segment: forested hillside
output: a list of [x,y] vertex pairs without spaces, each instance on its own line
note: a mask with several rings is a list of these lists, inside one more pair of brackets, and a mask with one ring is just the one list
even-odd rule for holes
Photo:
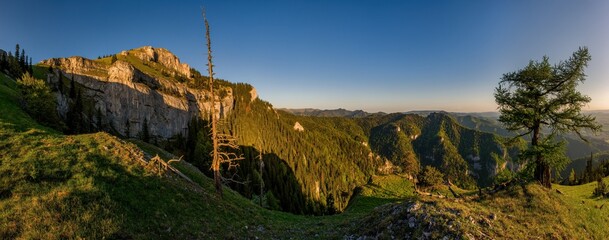
[[[250,99],[251,86],[244,84],[235,84],[233,87],[236,100],[234,110],[225,121],[225,131],[232,131],[237,138],[245,158],[238,167],[236,179],[243,183],[231,184],[233,188],[237,189],[247,197],[259,196],[261,180],[263,180],[263,192],[270,191],[279,201],[280,209],[296,213],[312,213],[321,214],[334,213],[345,209],[356,187],[365,184],[380,163],[367,146],[367,138],[359,126],[347,119],[337,118],[298,117],[291,114],[273,109],[271,105],[259,99]],[[204,170],[207,159],[205,147],[209,147],[206,136],[207,129],[201,128],[192,153],[193,161]],[[259,154],[263,157],[264,165],[260,173]]]
[[[554,138],[559,141],[565,141],[566,145],[565,155],[572,160],[565,168],[556,173],[563,180],[568,179],[572,169],[577,174],[583,174],[586,164],[586,162],[591,154],[594,155],[594,165],[599,164],[598,156],[604,156],[605,152],[609,151],[609,143],[607,137],[608,132],[605,126],[599,134],[591,134],[584,131],[583,134],[584,140],[575,134],[562,134]],[[508,131],[493,117],[489,117],[469,115],[456,115],[455,117],[459,123],[467,127],[487,132],[491,132],[506,137],[512,137],[516,134]],[[607,123],[606,113],[603,111],[589,113],[597,118],[598,122]],[[529,139],[531,136],[524,136],[523,139]]]
[[447,175],[447,180],[464,188],[472,188],[477,184],[481,186],[486,186],[492,183],[495,175],[502,171],[507,170],[507,164],[515,154],[515,147],[505,146],[505,139],[495,135],[466,128],[458,124],[453,117],[445,113],[431,113],[426,117],[416,114],[393,114],[382,116],[373,116],[357,120],[364,129],[369,129],[371,146],[379,155],[383,156],[398,165],[404,166],[407,172],[413,173],[417,169],[409,167],[418,164],[435,166]]
[[[427,117],[411,114],[374,115],[361,118],[295,116],[289,113],[274,110],[270,104],[258,99],[250,100],[251,85],[237,84],[233,86],[235,98],[235,111],[228,116],[226,131],[232,131],[238,139],[245,158],[236,172],[226,174],[236,173],[235,178],[239,182],[230,185],[248,197],[259,198],[260,184],[264,185],[262,192],[270,190],[279,201],[282,210],[298,213],[331,213],[344,210],[356,187],[364,183],[387,160],[400,169],[396,173],[404,173],[416,178],[421,165],[432,165],[443,171],[450,182],[464,188],[473,188],[477,185],[487,186],[493,182],[495,175],[502,171],[507,171],[507,163],[515,153],[503,145],[503,139],[495,135],[465,128],[460,125],[450,116],[443,113],[431,114]],[[209,129],[201,128],[193,151],[189,154],[197,166],[206,169],[207,156],[203,154],[210,145],[204,136]],[[261,172],[258,157],[262,153],[264,167]]]

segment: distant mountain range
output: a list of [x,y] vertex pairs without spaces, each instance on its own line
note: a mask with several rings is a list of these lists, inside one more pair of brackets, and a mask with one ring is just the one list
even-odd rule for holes
[[[365,117],[371,115],[371,114],[362,110],[356,110],[352,111],[341,108],[328,110],[325,110],[310,108],[292,109],[282,108],[276,109],[284,111],[291,113],[295,115],[304,116],[327,117],[345,117],[352,118]],[[381,112],[380,112],[376,114],[386,114]]]
[[[595,134],[584,132],[584,136],[589,142],[584,141],[574,134],[566,134],[559,137],[567,142],[567,156],[573,160],[561,174],[564,178],[573,167],[577,173],[582,172],[585,166],[585,162],[589,157],[591,153],[597,153],[603,155],[603,152],[609,151],[609,110],[592,110],[583,112],[587,114],[591,114],[596,117],[597,121],[604,126],[600,133]],[[517,135],[513,132],[506,130],[498,120],[499,112],[448,112],[440,110],[417,110],[404,113],[407,114],[415,114],[425,117],[434,113],[443,113],[451,116],[461,125],[465,127],[485,132],[494,133],[506,137],[511,137]],[[303,109],[281,109],[299,116],[332,117],[360,118],[373,115],[383,116],[388,114],[383,112],[375,113],[370,113],[360,110],[352,111],[340,108],[339,109],[325,110],[309,108]],[[595,157],[595,164],[597,162]]]

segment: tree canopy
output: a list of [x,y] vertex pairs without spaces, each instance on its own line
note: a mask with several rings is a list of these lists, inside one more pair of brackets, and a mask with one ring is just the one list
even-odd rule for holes
[[564,154],[564,142],[557,142],[554,137],[559,133],[575,132],[584,140],[581,131],[587,129],[594,131],[600,130],[601,126],[596,123],[595,117],[581,113],[582,108],[591,101],[591,98],[581,93],[576,89],[579,84],[584,82],[586,78],[584,71],[591,57],[587,48],[582,46],[566,61],[562,61],[553,66],[549,62],[549,58],[545,55],[541,61],[530,61],[526,67],[520,70],[504,74],[494,94],[500,114],[499,121],[503,123],[508,130],[520,132],[520,136],[531,135],[531,143],[529,148],[522,153],[521,158],[525,164],[534,168],[534,176],[543,186],[551,188],[551,168],[561,169],[570,161]]

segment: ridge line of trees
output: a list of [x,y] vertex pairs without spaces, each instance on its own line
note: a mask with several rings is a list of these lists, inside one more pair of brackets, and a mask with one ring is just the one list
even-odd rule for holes
[[26,54],[25,50],[21,48],[19,44],[16,44],[14,53],[10,52],[11,51],[5,52],[4,50],[0,50],[0,70],[6,73],[12,77],[16,79],[21,77],[25,73],[33,74],[32,58]]

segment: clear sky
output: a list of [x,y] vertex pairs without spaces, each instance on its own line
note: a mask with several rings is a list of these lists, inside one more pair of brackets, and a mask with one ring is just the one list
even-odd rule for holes
[[493,92],[502,74],[522,68],[532,59],[538,60],[546,54],[553,63],[567,59],[579,46],[587,46],[593,58],[587,70],[588,79],[579,89],[593,99],[588,109],[609,109],[609,1],[575,1],[553,0],[519,1],[337,1],[324,0],[240,1],[227,0],[200,1],[132,1],[116,0],[94,1],[60,1],[0,0],[0,48],[13,51],[18,42],[36,62],[47,58],[77,55],[92,58],[146,45],[167,48],[191,66],[204,72],[204,37],[201,7],[205,5],[212,30],[212,40],[217,76],[235,82],[247,82],[256,87],[260,96],[277,107],[298,108],[308,107],[326,109],[341,108],[391,112],[413,110],[496,111]]

